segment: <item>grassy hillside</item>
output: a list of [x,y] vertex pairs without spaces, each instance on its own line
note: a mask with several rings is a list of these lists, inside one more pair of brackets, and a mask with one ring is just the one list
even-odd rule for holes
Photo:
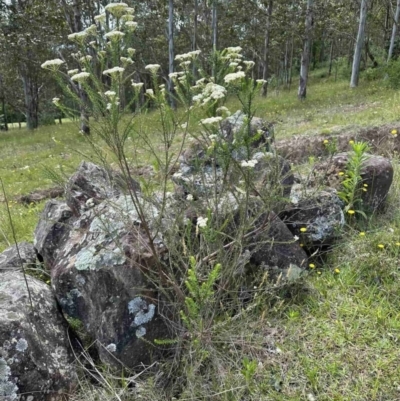
[[[236,363],[231,366],[232,372],[224,372],[228,378],[242,368],[242,342],[252,345],[249,352],[257,362],[255,394],[260,394],[259,399],[272,400],[378,400],[387,401],[400,399],[400,299],[398,290],[400,277],[400,191],[397,160],[393,160],[396,174],[386,213],[373,218],[364,235],[348,229],[342,243],[338,244],[324,263],[318,263],[302,285],[289,297],[282,296],[270,303],[266,302],[256,314],[247,316],[246,321],[258,320],[256,324],[243,325],[226,346]],[[400,93],[385,88],[381,81],[362,83],[358,89],[349,90],[348,82],[319,78],[317,73],[311,81],[306,102],[298,102],[295,92],[271,90],[268,99],[257,99],[257,115],[276,123],[276,139],[297,135],[310,135],[320,133],[337,133],[362,127],[399,121],[400,109]],[[15,128],[0,134],[0,173],[8,199],[18,241],[31,239],[43,203],[26,206],[14,202],[16,196],[54,185],[51,178],[54,173],[68,176],[85,156],[91,156],[90,149],[73,122],[41,128],[33,133]],[[0,206],[0,249],[7,247],[12,241],[11,228],[3,201]],[[150,114],[139,117],[136,127],[145,127],[149,134],[156,135],[158,121]],[[137,155],[138,164],[151,163],[146,154]],[[199,129],[195,119],[191,128]],[[233,111],[236,104],[230,103],[228,107]],[[232,389],[236,385],[232,378]]]

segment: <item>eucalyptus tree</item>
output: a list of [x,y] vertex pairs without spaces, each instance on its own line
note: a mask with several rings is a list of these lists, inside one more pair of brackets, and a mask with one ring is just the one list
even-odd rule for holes
[[304,45],[302,54],[301,58],[300,81],[298,91],[298,99],[306,99],[308,77],[310,60],[311,46],[312,25],[313,19],[313,0],[307,0],[307,4],[305,26],[305,30]]
[[390,43],[390,47],[389,48],[387,62],[389,62],[392,57],[396,38],[400,15],[400,0],[397,0],[396,9],[394,16],[392,31]]
[[367,16],[367,12],[368,0],[362,0],[361,2],[359,23],[357,39],[355,45],[353,61],[351,78],[350,85],[351,88],[357,87],[359,82],[360,66],[365,36],[365,31]]

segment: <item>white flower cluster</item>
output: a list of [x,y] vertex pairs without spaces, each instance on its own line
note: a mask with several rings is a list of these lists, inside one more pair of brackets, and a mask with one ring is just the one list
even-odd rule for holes
[[223,99],[226,95],[227,91],[226,88],[220,85],[210,82],[204,88],[203,92],[193,97],[193,101],[198,102],[202,101],[202,105],[204,105],[211,101],[216,100]]
[[200,217],[197,218],[197,226],[203,228],[207,227],[208,218],[207,217],[205,218],[200,216]]
[[132,59],[129,57],[120,57],[120,59],[124,66],[131,65],[134,63]]
[[94,20],[97,22],[102,23],[106,21],[106,15],[107,14],[103,13],[101,14],[100,14],[94,17]]
[[175,60],[180,62],[189,61],[195,59],[201,52],[200,50],[197,50],[193,51],[183,54],[176,55]]
[[56,97],[55,96],[52,100],[52,103],[57,106],[59,106],[60,102],[60,98]]
[[124,37],[125,35],[126,34],[122,32],[117,30],[113,30],[105,34],[105,37],[113,41],[118,41]]
[[60,59],[56,58],[58,59],[48,60],[41,65],[41,68],[46,69],[54,70],[58,70],[61,65],[64,64],[64,61]]
[[134,81],[130,81],[132,82],[132,86],[135,90],[140,91],[144,84],[142,82],[136,83]]
[[80,60],[81,63],[90,62],[92,60],[92,56],[91,55],[88,55],[81,57]]
[[107,5],[106,4],[105,10],[107,11],[115,17],[118,18],[125,14],[126,10],[128,7],[129,6],[125,3],[119,2],[121,3],[111,3]]
[[217,107],[216,113],[224,116],[230,116],[231,114],[231,113],[227,107],[223,106],[222,106],[218,108]]
[[268,83],[268,81],[263,79],[257,79],[256,82],[258,84],[264,84]]
[[133,21],[134,17],[132,16],[134,15],[126,14],[122,16],[121,19],[121,20],[125,22],[132,21]]
[[71,69],[73,70],[69,70],[68,69],[67,74],[71,76],[76,74],[80,71],[77,69]]
[[222,122],[222,117],[209,117],[211,118],[202,119],[200,122],[201,125],[209,125],[218,124],[221,120]]
[[227,74],[224,78],[225,83],[229,83],[237,81],[242,79],[245,78],[245,73],[242,71],[237,71],[239,72]]
[[83,32],[78,32],[68,35],[68,39],[72,41],[74,41],[78,43],[83,43],[87,37],[88,35],[89,34],[85,31],[81,31]]
[[90,76],[90,74],[86,72],[80,72],[80,73],[73,75],[71,78],[72,81],[81,82],[79,83],[86,81]]
[[145,66],[145,69],[150,71],[150,72],[154,74],[158,72],[157,71],[162,67],[158,64],[150,64]]
[[255,62],[250,60],[247,60],[243,61],[243,65],[244,63],[248,68],[249,69],[253,68],[255,66]]
[[125,69],[117,66],[103,71],[103,75],[110,75],[114,78],[116,76],[121,76]]
[[109,90],[104,93],[105,96],[110,98],[111,99],[115,98],[116,94],[116,92],[114,91]]
[[87,28],[86,28],[84,32],[86,32],[88,35],[95,36],[97,35],[97,26],[94,24],[91,25]]
[[132,32],[137,28],[138,24],[137,22],[131,21],[126,21],[124,26],[130,31]]
[[252,160],[245,161],[245,160],[241,162],[241,166],[244,167],[254,168],[255,166],[258,162],[258,160],[254,159],[250,159]]
[[241,53],[242,49],[243,50],[240,46],[235,46],[237,47],[230,47],[226,48],[226,50],[228,53],[229,54],[237,54]]

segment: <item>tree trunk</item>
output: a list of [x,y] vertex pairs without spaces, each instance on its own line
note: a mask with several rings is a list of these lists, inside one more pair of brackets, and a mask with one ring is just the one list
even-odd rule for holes
[[400,0],[397,0],[396,10],[395,13],[393,25],[391,38],[390,43],[390,47],[389,47],[387,63],[389,63],[389,62],[392,57],[395,44],[395,41],[397,33],[397,29],[399,21],[400,13]]
[[305,35],[304,46],[302,55],[301,59],[300,80],[298,91],[298,98],[302,100],[306,98],[307,86],[309,66],[310,61],[311,45],[312,22],[313,16],[312,14],[313,0],[307,0],[307,6],[305,26]]
[[216,51],[217,50],[218,38],[218,27],[217,8],[217,0],[213,0],[212,7],[212,45],[213,51]]
[[193,51],[197,50],[197,40],[198,22],[198,0],[195,0],[194,7],[193,29],[192,48]]
[[293,60],[294,58],[294,34],[292,34],[291,43],[291,48],[289,66],[289,71],[288,82],[289,86],[288,88],[289,92],[291,90],[292,80]]
[[328,76],[331,76],[332,70],[333,58],[334,44],[334,40],[332,39],[330,51],[329,61],[329,65]]
[[26,125],[29,130],[35,130],[38,126],[38,88],[35,82],[27,75],[22,76],[23,87],[24,91],[25,103]]
[[[267,81],[269,73],[269,51],[270,33],[271,19],[273,7],[273,0],[269,0],[268,4],[267,13],[267,18],[265,32],[264,46],[263,63],[263,71],[262,80]],[[264,82],[262,88],[262,96],[265,97],[267,96],[268,82]]]
[[7,131],[8,131],[8,126],[6,110],[5,99],[4,95],[3,94],[2,101],[2,109],[4,125],[4,130]]
[[358,86],[359,79],[360,65],[362,54],[363,45],[364,45],[365,30],[367,14],[367,6],[368,0],[362,0],[360,10],[360,17],[358,33],[354,53],[353,62],[351,79],[350,83],[350,87],[354,88]]
[[[168,31],[169,54],[169,74],[174,73],[174,7],[173,0],[169,0],[169,8]],[[173,81],[171,76],[168,81],[168,88],[170,100],[170,104],[173,109],[175,109],[175,102],[173,92]]]
[[[88,101],[88,97],[81,85],[78,85],[78,95],[81,101],[79,106],[80,108],[80,131],[86,135],[90,135],[89,118]],[[80,0],[74,0],[71,5],[72,9],[73,17],[72,19],[67,17],[67,21],[70,27],[71,33],[81,32],[83,29],[82,17],[81,8],[81,4]],[[63,4],[66,11],[65,13],[68,17],[69,13],[67,9],[68,5],[66,1],[63,0]]]
[[[195,0],[194,7],[193,29],[192,48],[193,51],[196,51],[197,49],[198,20],[198,0]],[[195,63],[193,63],[193,75],[195,81],[197,78],[197,71]]]

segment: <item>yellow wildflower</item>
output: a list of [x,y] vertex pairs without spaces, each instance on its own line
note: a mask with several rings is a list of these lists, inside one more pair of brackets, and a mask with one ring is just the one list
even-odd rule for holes
[[316,273],[319,275],[321,275],[321,272],[319,271]]
[[316,267],[315,264],[311,264],[313,263],[309,264],[309,266],[312,270],[313,269]]
[[396,246],[400,246],[400,242],[396,242]]
[[368,186],[368,184],[363,184],[363,185],[366,189]]
[[384,249],[385,246],[382,244],[378,244],[378,248],[383,249]]
[[360,232],[359,235],[360,236],[362,237],[365,236],[365,232]]
[[307,231],[307,228],[303,227],[301,229],[300,227],[300,232],[304,233],[305,232]]
[[337,274],[341,273],[340,272],[340,269],[339,268],[335,268],[334,272]]
[[367,189],[365,188],[361,189],[365,192],[367,192]]
[[329,142],[330,141],[326,139],[322,142],[325,144],[328,144]]
[[349,143],[351,145],[355,143],[354,140],[350,140]]
[[394,128],[391,132],[392,135],[397,135],[398,131],[395,129]]
[[347,211],[347,213],[351,215],[355,214],[355,211],[350,209],[350,210]]
[[340,176],[342,176],[346,173],[342,172],[339,172],[338,175]]

